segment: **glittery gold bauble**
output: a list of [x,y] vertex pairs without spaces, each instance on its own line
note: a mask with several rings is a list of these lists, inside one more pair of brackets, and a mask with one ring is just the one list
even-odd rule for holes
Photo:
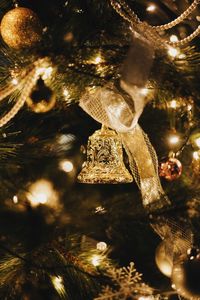
[[0,26],[1,35],[5,43],[10,47],[16,49],[29,48],[35,45],[41,40],[42,36],[42,27],[39,19],[36,13],[29,9],[21,7],[18,7],[11,10],[5,14],[1,22],[1,28]]
[[39,79],[35,87],[32,91],[30,95],[26,100],[27,104],[34,112],[39,113],[44,113],[49,111],[55,106],[56,100],[56,96],[54,92],[48,87],[47,87],[42,79]]
[[169,254],[167,250],[166,244],[163,240],[158,246],[156,250],[155,258],[156,264],[159,269],[165,276],[170,277],[171,277],[173,265],[173,259],[172,255]]

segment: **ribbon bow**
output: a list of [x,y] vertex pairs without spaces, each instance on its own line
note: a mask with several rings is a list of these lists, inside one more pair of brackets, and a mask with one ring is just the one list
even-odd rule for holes
[[149,42],[145,42],[143,38],[137,34],[133,34],[134,42],[129,52],[122,71],[121,88],[132,97],[128,100],[114,88],[108,86],[102,87],[98,87],[87,92],[83,96],[80,100],[80,104],[81,108],[97,121],[104,125],[117,131],[121,138],[124,147],[129,158],[130,167],[136,181],[141,191],[144,206],[150,210],[160,208],[169,203],[169,201],[161,186],[158,174],[158,163],[156,154],[147,136],[143,131],[138,124],[138,120],[143,111],[145,104],[145,97],[141,92],[141,87],[145,85],[153,61],[154,51]]

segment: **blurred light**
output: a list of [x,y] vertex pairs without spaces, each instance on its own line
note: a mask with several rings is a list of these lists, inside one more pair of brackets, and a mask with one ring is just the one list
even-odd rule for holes
[[147,12],[154,12],[156,9],[156,5],[154,4],[149,4],[146,9]]
[[173,284],[171,285],[172,289],[176,290],[176,288],[175,284]]
[[52,74],[53,70],[53,67],[41,67],[37,68],[37,75],[42,75],[42,79],[45,80],[50,78]]
[[103,256],[97,255],[96,254],[91,257],[91,261],[92,265],[96,267],[100,265],[102,261],[103,258],[101,257]]
[[193,107],[191,104],[188,104],[187,109],[189,110],[187,111],[191,111]]
[[149,89],[147,88],[142,88],[140,92],[142,95],[147,96],[149,92]]
[[182,53],[178,56],[180,60],[181,59],[185,59],[186,57],[186,55]]
[[57,291],[59,295],[63,295],[65,291],[64,285],[63,282],[63,278],[60,276],[51,276],[51,280],[54,287],[56,291]]
[[14,85],[18,85],[19,82],[18,79],[14,78],[11,80],[11,83]]
[[99,242],[99,244],[98,242],[96,246],[97,250],[101,251],[105,251],[107,248],[107,244],[104,242]]
[[102,62],[102,60],[101,56],[97,56],[94,60],[94,64],[98,64]]
[[199,137],[195,139],[195,143],[199,149],[200,147],[200,137]]
[[169,46],[168,48],[168,52],[169,56],[171,56],[173,58],[177,57],[180,52],[179,49]]
[[170,107],[174,109],[178,108],[177,107],[177,101],[176,100],[172,100],[170,103]]
[[64,160],[59,163],[60,169],[67,173],[71,172],[72,171],[74,167],[72,162],[67,160]]
[[63,96],[67,98],[70,96],[69,91],[66,89],[68,88],[64,88],[63,92]]
[[200,157],[198,151],[194,151],[193,153],[193,157],[195,160],[199,160]]
[[171,35],[170,37],[170,41],[173,42],[177,42],[179,40],[177,36],[175,35]]
[[170,139],[168,139],[170,144],[174,145],[178,144],[180,140],[179,136],[175,135],[173,135],[168,138]]
[[57,194],[53,188],[52,183],[44,179],[42,179],[37,181],[30,186],[29,191],[27,194],[27,198],[30,202],[30,203],[33,207],[37,206],[41,204],[48,204],[49,206],[53,206],[57,200],[58,198]]
[[69,144],[75,141],[76,137],[72,134],[62,134],[58,136],[57,140],[60,145],[64,145]]
[[92,64],[98,65],[99,64],[105,61],[104,60],[102,57],[101,53],[99,53],[95,55],[90,58],[88,62]]
[[18,202],[18,197],[19,196],[15,195],[13,197],[13,201],[16,205]]

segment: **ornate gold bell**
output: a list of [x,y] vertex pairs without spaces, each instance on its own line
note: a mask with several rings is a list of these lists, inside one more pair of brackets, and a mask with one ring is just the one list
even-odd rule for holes
[[87,161],[83,165],[82,170],[78,176],[78,181],[82,183],[95,184],[106,184],[129,183],[133,181],[132,176],[126,168],[123,161],[123,152],[121,140],[117,133],[115,131],[111,130],[104,126],[102,126],[101,130],[97,130],[91,137],[89,137],[87,148]]

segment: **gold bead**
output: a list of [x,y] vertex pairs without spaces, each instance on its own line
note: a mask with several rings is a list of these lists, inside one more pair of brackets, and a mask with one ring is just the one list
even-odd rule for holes
[[20,50],[20,49],[33,47],[35,45],[41,40],[42,36],[42,27],[39,19],[36,13],[29,9],[21,7],[17,7],[7,12],[4,16],[1,22],[1,28],[0,26],[1,35],[4,41],[9,47]]

